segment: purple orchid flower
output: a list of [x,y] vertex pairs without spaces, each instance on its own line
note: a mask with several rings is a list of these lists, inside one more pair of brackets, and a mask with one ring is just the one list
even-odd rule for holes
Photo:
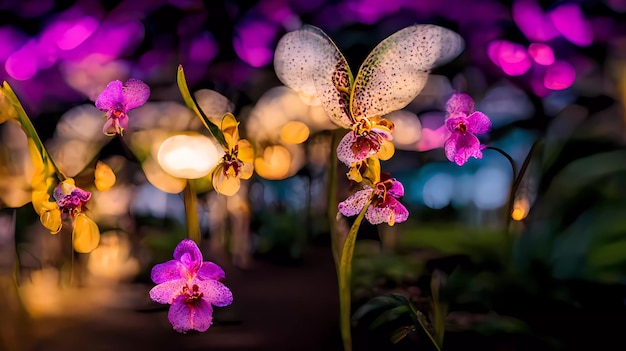
[[103,127],[103,133],[108,136],[112,136],[116,134],[122,135],[123,131],[128,128],[128,111],[138,107],[146,103],[150,94],[150,89],[145,83],[137,79],[132,78],[123,84],[118,80],[110,82],[102,93],[97,98],[95,105],[99,110],[106,112],[106,116],[107,120]]
[[82,208],[91,198],[91,193],[75,186],[75,182],[72,178],[68,178],[57,185],[53,191],[53,196],[57,204],[63,213],[69,214],[72,219],[74,219],[76,215],[81,212]]
[[167,317],[175,330],[183,333],[189,330],[204,332],[211,326],[213,309],[211,305],[222,307],[231,304],[233,299],[231,291],[218,280],[225,278],[225,273],[219,266],[211,262],[203,261],[202,254],[195,242],[189,239],[183,239],[174,250],[174,259],[154,266],[151,272],[151,278],[157,285],[151,289],[149,293],[152,300],[162,304],[171,304]]
[[385,222],[392,226],[396,223],[405,222],[408,217],[408,210],[396,199],[404,196],[404,188],[401,183],[387,173],[381,174],[381,181],[377,183],[372,187],[366,184],[363,189],[358,191],[343,201],[339,203],[338,208],[339,212],[348,217],[359,214],[370,198],[372,200],[365,214],[365,218],[373,225],[381,224]]
[[475,134],[480,134],[488,132],[491,128],[491,122],[488,117],[483,113],[478,111],[474,111],[474,101],[469,95],[462,93],[455,93],[448,101],[446,106],[447,114],[446,125],[451,134],[444,144],[445,152],[448,159],[461,167],[471,157],[482,159],[482,151],[486,146],[481,144]]

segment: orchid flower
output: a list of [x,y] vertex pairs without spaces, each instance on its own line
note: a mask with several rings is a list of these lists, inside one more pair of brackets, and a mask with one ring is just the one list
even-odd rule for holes
[[[98,246],[100,238],[100,232],[97,224],[84,213],[83,206],[88,202],[91,197],[91,193],[75,186],[75,181],[71,178],[67,178],[56,186],[53,192],[53,196],[60,211],[62,218],[67,215],[71,219],[73,228],[72,236],[74,249],[78,252],[85,253],[90,252]],[[51,219],[51,223],[56,223],[56,219]],[[57,212],[50,212],[52,214]]]
[[408,210],[397,199],[404,196],[404,188],[402,184],[387,173],[382,173],[380,181],[372,185],[365,184],[362,190],[358,191],[343,201],[339,203],[338,208],[339,212],[345,216],[349,217],[359,214],[365,205],[371,200],[369,207],[365,214],[365,218],[373,225],[380,224],[385,222],[392,226],[396,223],[405,222],[408,217]]
[[425,86],[430,68],[455,58],[464,47],[463,39],[456,33],[436,25],[414,25],[398,31],[377,45],[365,60],[354,79],[346,60],[331,39],[319,28],[307,25],[300,29],[286,34],[279,42],[275,52],[274,65],[278,78],[286,85],[304,95],[317,97],[333,122],[339,126],[350,130],[343,138],[337,148],[338,159],[345,164],[354,168],[356,163],[374,156],[384,161],[393,155],[392,139],[393,123],[382,117],[390,112],[403,108],[411,102]]
[[108,136],[112,136],[118,134],[122,135],[124,130],[128,128],[128,111],[138,107],[146,103],[150,94],[150,89],[145,83],[137,79],[132,78],[124,83],[118,80],[113,81],[108,84],[104,91],[100,94],[95,102],[95,106],[100,110],[106,112],[106,121],[103,127],[103,133]]
[[239,138],[238,123],[233,114],[227,113],[224,117],[221,123],[220,129],[224,136],[227,146],[225,149],[225,154],[212,172],[212,184],[215,190],[219,193],[228,196],[236,194],[240,187],[240,179],[248,179],[252,176],[254,169],[253,160],[254,162],[254,151],[252,146],[249,141]]
[[203,261],[202,254],[195,242],[189,239],[183,239],[176,247],[173,255],[175,259],[153,266],[151,273],[151,278],[157,285],[150,290],[149,294],[152,300],[162,304],[170,304],[168,318],[174,329],[179,332],[185,332],[189,330],[204,332],[211,326],[213,319],[212,315],[213,311],[212,305],[221,307],[229,305],[234,301],[231,291],[218,280],[225,279],[225,272],[213,262]]
[[475,134],[487,133],[491,128],[491,122],[487,116],[483,113],[478,111],[474,111],[474,101],[469,95],[462,93],[455,93],[448,101],[446,105],[447,112],[446,125],[451,134],[444,144],[445,153],[448,159],[460,166],[466,163],[470,157],[482,159],[482,150],[486,147],[481,144]]

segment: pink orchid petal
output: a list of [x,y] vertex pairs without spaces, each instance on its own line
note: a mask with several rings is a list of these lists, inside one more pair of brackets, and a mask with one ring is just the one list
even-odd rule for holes
[[225,279],[225,274],[222,268],[212,262],[204,261],[198,273],[198,277],[203,280],[215,279],[216,280]]
[[233,296],[231,291],[222,283],[216,280],[197,280],[193,282],[193,283],[198,285],[199,289],[203,293],[203,297],[212,304],[216,306],[221,307],[226,306],[231,304],[233,300]]
[[368,221],[372,224],[375,225],[383,223],[387,223],[391,225],[397,223],[403,222],[407,220],[408,216],[408,211],[404,205],[403,205],[393,197],[388,197],[384,205],[380,206],[370,206],[365,216]]
[[150,90],[148,86],[143,81],[136,79],[132,78],[124,83],[123,90],[123,94],[125,105],[126,111],[133,109],[142,105],[146,103],[148,99],[150,94]]
[[466,133],[462,134],[458,133],[452,136],[445,145],[446,155],[450,161],[454,162],[460,166],[467,162],[470,157],[481,159],[482,155],[480,143],[476,136],[470,133]]
[[168,304],[172,303],[177,296],[181,294],[183,286],[187,283],[187,279],[179,279],[177,280],[170,280],[157,285],[150,290],[149,294],[151,299],[159,303],[164,304]]
[[342,139],[338,145],[337,150],[337,154],[338,160],[347,165],[358,162],[358,159],[352,150],[351,147],[356,140],[356,136],[353,131],[349,131]]
[[402,183],[396,180],[394,180],[391,187],[387,190],[387,194],[391,195],[394,197],[399,198],[404,196],[404,188]]
[[174,251],[174,258],[182,263],[187,269],[191,275],[195,275],[201,267],[202,263],[202,254],[198,247],[194,241],[189,239],[183,239],[177,246]]
[[462,116],[466,116],[474,111],[474,100],[468,95],[464,93],[454,93],[451,98],[447,101],[446,106],[447,113],[452,117]]
[[492,124],[487,115],[481,112],[477,111],[467,117],[467,122],[468,132],[476,134],[481,134],[489,132],[491,129]]
[[168,312],[168,319],[172,325],[174,330],[178,332],[185,332],[189,330],[196,330],[200,332],[206,331],[211,326],[213,318],[212,316],[213,310],[209,302],[202,298],[193,303],[186,303],[186,296],[180,294],[172,304]]
[[122,107],[123,95],[123,86],[122,81],[116,80],[109,83],[105,89],[98,97],[95,103],[96,108],[103,111],[114,110]]
[[185,266],[180,262],[176,260],[171,260],[164,263],[158,264],[153,267],[151,271],[151,278],[155,284],[159,284],[168,281],[174,280],[187,279],[187,270]]
[[338,208],[339,212],[348,217],[354,216],[360,213],[363,208],[371,196],[373,189],[366,185],[365,189],[358,191],[343,201],[338,204]]
[[458,124],[460,123],[467,124],[467,121],[464,115],[459,117],[451,117],[447,119],[445,123],[449,131],[456,133],[455,129]]
[[107,118],[103,126],[103,134],[108,135],[114,134],[115,131],[116,133],[116,127],[114,126],[115,122],[115,119],[113,118]]

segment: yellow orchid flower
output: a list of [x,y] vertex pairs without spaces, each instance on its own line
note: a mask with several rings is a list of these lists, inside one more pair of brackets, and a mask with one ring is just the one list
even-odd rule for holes
[[252,176],[254,168],[253,164],[254,156],[254,151],[250,142],[244,139],[239,139],[238,122],[232,114],[228,113],[223,118],[220,128],[228,146],[225,150],[225,154],[212,172],[212,184],[215,190],[219,193],[228,196],[236,194],[240,187],[240,179],[248,179]]

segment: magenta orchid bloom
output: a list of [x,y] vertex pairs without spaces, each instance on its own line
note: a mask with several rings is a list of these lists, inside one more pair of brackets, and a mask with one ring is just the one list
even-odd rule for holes
[[99,110],[106,112],[106,116],[107,120],[103,127],[103,133],[108,136],[112,136],[116,134],[122,134],[124,130],[128,128],[128,111],[138,107],[146,103],[150,94],[150,89],[145,83],[137,79],[132,78],[123,84],[118,80],[110,82],[102,93],[97,98],[95,105]]
[[405,222],[408,217],[408,210],[396,199],[404,196],[404,186],[399,182],[386,173],[381,176],[381,181],[377,183],[372,187],[366,184],[363,189],[358,191],[338,205],[339,212],[348,217],[359,214],[368,201],[372,200],[365,214],[365,218],[373,225],[381,224],[385,222],[392,226],[396,223]]
[[91,198],[91,193],[75,186],[75,181],[71,178],[69,178],[58,184],[53,191],[53,196],[57,204],[62,212],[70,215],[71,219],[75,218],[77,214],[81,212],[82,208]]
[[189,330],[204,332],[211,326],[213,309],[211,305],[222,307],[232,304],[233,298],[231,291],[218,280],[225,278],[225,272],[213,262],[203,261],[202,254],[195,242],[189,239],[183,239],[174,250],[174,260],[155,265],[151,272],[151,278],[157,285],[151,289],[149,293],[152,300],[162,304],[171,304],[167,317],[175,330],[183,333]]
[[482,151],[486,146],[481,144],[475,134],[487,133],[491,128],[491,122],[488,117],[483,113],[478,111],[474,111],[474,102],[472,98],[466,94],[462,93],[456,93],[447,101],[447,114],[446,125],[451,134],[444,144],[445,152],[448,159],[461,167],[471,157],[482,159]]

